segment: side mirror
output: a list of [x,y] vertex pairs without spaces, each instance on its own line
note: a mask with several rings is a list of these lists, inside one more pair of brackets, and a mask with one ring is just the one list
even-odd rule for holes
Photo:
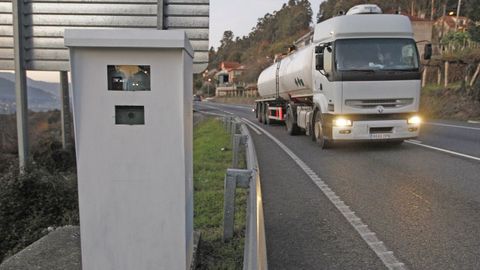
[[321,45],[320,46],[316,46],[315,49],[315,54],[319,54],[323,53],[325,47]]
[[324,61],[323,57],[324,55],[323,53],[319,53],[315,55],[315,66],[316,70],[320,71],[324,69]]
[[425,44],[424,51],[424,60],[430,60],[432,56],[432,44]]

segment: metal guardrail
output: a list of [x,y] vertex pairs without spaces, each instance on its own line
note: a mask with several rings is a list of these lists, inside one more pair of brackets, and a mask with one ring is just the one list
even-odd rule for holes
[[[255,148],[250,133],[246,125],[237,118],[228,116],[223,118],[225,129],[232,134],[233,158],[232,165],[235,169],[228,169],[225,179],[224,222],[224,240],[230,239],[233,235],[235,191],[235,187],[239,187],[248,188],[249,192],[247,199],[247,213],[243,269],[246,270],[264,270],[268,269],[266,247],[263,208],[259,168]],[[240,151],[242,146],[245,151],[246,169],[237,169]]]

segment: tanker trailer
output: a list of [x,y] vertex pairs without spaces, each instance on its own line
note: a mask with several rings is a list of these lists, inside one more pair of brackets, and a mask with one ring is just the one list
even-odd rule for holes
[[[261,123],[269,124],[274,121],[285,123],[286,129],[290,135],[305,134],[311,137],[322,148],[326,148],[336,142],[343,141],[382,141],[399,144],[406,139],[416,138],[419,132],[421,119],[418,115],[421,81],[420,62],[410,20],[406,16],[394,14],[383,14],[377,5],[360,5],[352,8],[345,15],[332,18],[316,25],[311,44],[288,55],[263,71],[258,78],[258,91],[262,98],[256,101],[256,116]],[[431,46],[425,46],[424,58],[429,59],[431,55]]]

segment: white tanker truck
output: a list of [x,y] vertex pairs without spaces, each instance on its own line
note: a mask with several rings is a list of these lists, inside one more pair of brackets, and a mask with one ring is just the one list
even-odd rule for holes
[[[315,26],[313,40],[311,44],[288,55],[263,71],[258,78],[258,90],[262,99],[256,100],[256,115],[259,121],[268,124],[274,122],[285,122],[288,133],[292,135],[303,133],[311,136],[323,149],[338,141],[387,141],[400,144],[403,140],[418,137],[421,120],[418,115],[421,81],[420,65],[416,44],[413,38],[412,26],[408,17],[395,14],[383,14],[377,5],[358,5],[349,10],[346,15],[334,17]],[[425,46],[424,58],[429,59],[431,55],[431,46]]]

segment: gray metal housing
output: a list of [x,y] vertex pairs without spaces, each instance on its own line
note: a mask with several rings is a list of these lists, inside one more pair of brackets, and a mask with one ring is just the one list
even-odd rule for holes
[[[69,56],[67,48],[63,45],[64,28],[129,28],[166,29],[185,30],[195,51],[194,60],[194,73],[202,72],[207,66],[208,61],[209,17],[209,0],[22,0],[24,34],[25,70],[55,71],[69,71]],[[12,5],[12,0],[0,0],[0,69],[7,70],[14,70],[14,39]]]

